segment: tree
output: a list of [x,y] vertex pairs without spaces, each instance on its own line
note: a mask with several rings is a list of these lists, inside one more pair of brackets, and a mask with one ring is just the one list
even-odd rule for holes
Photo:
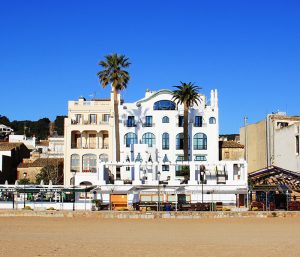
[[29,180],[31,179],[25,178],[21,178],[23,179],[19,179],[18,182],[19,185],[26,185],[31,184],[33,183]]
[[55,126],[55,131],[56,129],[57,134],[61,136],[64,135],[64,118],[68,117],[66,116],[56,116],[56,118],[54,122]]
[[118,108],[119,104],[118,99],[118,92],[122,90],[126,89],[128,81],[130,80],[129,74],[125,69],[129,67],[131,63],[127,60],[130,60],[124,56],[126,55],[119,55],[115,53],[115,54],[105,56],[105,60],[100,61],[99,64],[102,68],[97,74],[99,81],[104,89],[108,84],[112,85],[113,94],[114,98],[114,118],[115,128],[116,150],[116,161],[120,161],[120,147],[119,126],[119,113]]
[[58,162],[57,165],[48,165],[42,168],[40,172],[36,175],[36,183],[39,184],[40,184],[43,179],[44,184],[49,184],[50,179],[51,180],[53,185],[62,185],[63,183],[63,164],[62,162]]
[[188,130],[188,122],[189,108],[195,104],[197,105],[201,101],[199,93],[200,87],[196,86],[192,83],[191,82],[187,83],[179,82],[182,84],[178,86],[175,86],[176,90],[173,90],[173,100],[178,104],[183,104],[184,108],[184,115],[183,132],[184,136],[183,140],[184,160],[184,161],[188,161],[189,160],[188,153],[188,137],[189,139]]
[[10,122],[8,118],[5,116],[0,115],[0,124],[2,124],[6,126],[10,126]]

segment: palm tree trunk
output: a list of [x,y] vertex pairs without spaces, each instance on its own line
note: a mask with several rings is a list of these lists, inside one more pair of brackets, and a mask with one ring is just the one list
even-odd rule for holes
[[184,127],[183,129],[184,137],[183,143],[184,155],[184,161],[188,161],[189,160],[188,153],[188,133],[189,135],[188,130],[188,107],[184,102],[184,125],[183,123]]
[[119,117],[118,104],[119,106],[118,99],[118,92],[116,88],[114,87],[113,86],[114,103],[114,107],[115,131],[116,149],[115,148],[116,156],[116,161],[120,161],[120,145],[119,128]]

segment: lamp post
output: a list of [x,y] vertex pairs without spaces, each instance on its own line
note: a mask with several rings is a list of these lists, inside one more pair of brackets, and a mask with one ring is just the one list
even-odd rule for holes
[[202,196],[202,205],[203,203],[203,187],[204,181],[205,171],[205,167],[206,166],[202,165],[200,167],[200,179],[202,187],[202,192],[201,190]]
[[24,202],[24,206],[23,206],[25,210],[25,185],[26,181],[25,180],[27,176],[27,172],[23,172],[24,184],[24,188],[23,186],[24,192],[24,198],[23,196],[24,200],[23,198]]
[[73,211],[75,211],[75,203],[76,199],[75,192],[75,180],[76,170],[72,170],[73,180]]
[[160,211],[160,175],[161,175],[160,171],[157,172],[158,186],[158,200],[157,211]]
[[286,203],[287,201],[286,206],[288,212],[288,208],[289,198],[288,200],[289,196],[289,192],[287,189],[286,194]]

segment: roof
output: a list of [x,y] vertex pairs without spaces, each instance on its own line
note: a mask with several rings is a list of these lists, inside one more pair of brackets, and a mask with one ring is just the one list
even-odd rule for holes
[[111,99],[109,98],[94,98],[96,99],[92,99],[92,101],[111,101]]
[[244,145],[242,145],[234,141],[219,141],[219,144],[220,148],[244,148]]
[[21,146],[24,143],[16,143],[4,142],[0,142],[0,151],[10,151],[16,148]]
[[300,121],[300,116],[292,116],[276,115],[270,115],[270,119],[275,120],[280,120],[295,121]]
[[44,167],[48,165],[55,165],[60,164],[64,162],[64,158],[40,158],[31,163],[20,163],[18,166],[18,168],[22,168],[37,167]]
[[49,146],[49,141],[47,140],[42,140],[44,141],[40,141],[37,145],[38,146]]

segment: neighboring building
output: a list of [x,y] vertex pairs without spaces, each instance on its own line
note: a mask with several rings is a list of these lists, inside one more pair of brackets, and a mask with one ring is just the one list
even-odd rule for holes
[[244,146],[234,141],[220,141],[219,144],[219,152],[220,152],[219,156],[220,160],[243,160],[244,158]]
[[110,161],[114,160],[114,122],[113,101],[110,99],[95,99],[87,102],[82,96],[78,101],[68,101],[68,118],[65,118],[64,141],[64,156],[65,160],[64,167],[64,184],[68,185],[72,184],[72,170],[78,172],[77,177],[81,177],[83,181],[89,181],[89,178],[95,175],[97,168],[97,162],[99,159],[105,161]]
[[240,143],[240,135],[238,134],[223,134],[225,135],[220,135],[219,137],[219,141],[233,141],[239,143]]
[[13,129],[5,125],[1,124],[0,125],[0,139],[6,139],[12,132],[13,134]]
[[270,114],[263,120],[253,124],[250,124],[240,129],[241,142],[245,147],[245,154],[248,165],[248,172],[252,172],[272,166],[276,166],[296,172],[300,172],[299,165],[299,146],[297,147],[299,140],[299,128],[300,116],[288,116],[284,113],[273,113],[275,114]]
[[62,136],[54,135],[50,137],[48,137],[49,146],[48,149],[48,153],[47,153],[49,157],[50,158],[54,157],[59,158],[63,158],[64,156],[64,137]]
[[23,158],[29,158],[30,154],[30,153],[26,146],[22,143],[13,143],[4,142],[0,143],[0,184],[4,184],[6,180],[10,183],[14,183],[17,178],[17,167],[20,162],[22,162]]
[[37,159],[24,159],[23,162],[18,165],[17,170],[17,179],[23,179],[23,175],[25,171],[27,173],[26,178],[30,180],[31,183],[35,183],[36,177],[37,174],[45,167],[49,165],[53,166],[58,168],[64,161],[64,159],[62,158],[39,158]]
[[36,147],[37,141],[35,137],[29,138],[24,135],[9,135],[9,142],[12,143],[24,143],[29,150],[34,150]]

